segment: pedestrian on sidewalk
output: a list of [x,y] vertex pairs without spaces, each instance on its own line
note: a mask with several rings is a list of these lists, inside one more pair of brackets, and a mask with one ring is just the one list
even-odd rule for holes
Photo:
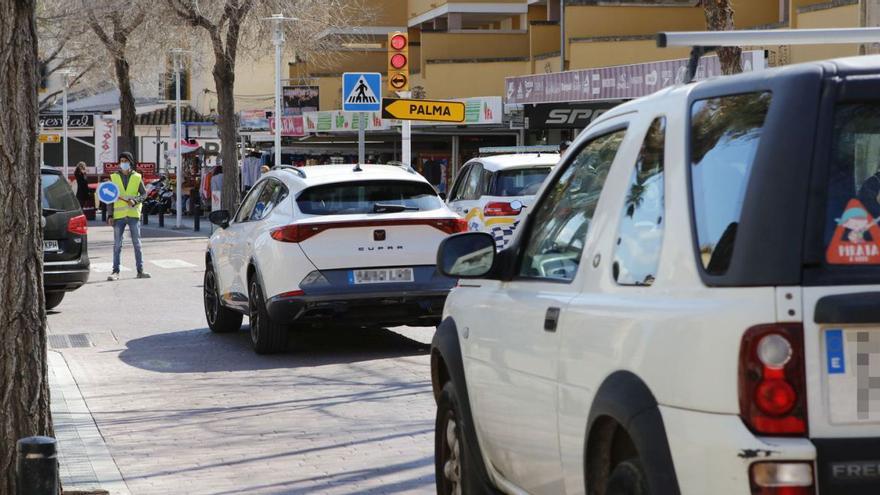
[[76,180],[77,187],[76,192],[76,197],[80,205],[83,210],[86,206],[89,195],[89,191],[85,161],[79,161],[76,166],[74,175]]
[[133,170],[135,162],[131,153],[125,151],[119,155],[119,171],[111,174],[111,180],[121,192],[116,202],[108,205],[109,224],[114,227],[114,244],[112,272],[107,281],[116,281],[119,277],[121,252],[125,227],[128,226],[135,254],[137,273],[137,278],[150,278],[149,274],[144,272],[140,233],[140,223],[142,204],[146,196],[146,192],[141,175]]

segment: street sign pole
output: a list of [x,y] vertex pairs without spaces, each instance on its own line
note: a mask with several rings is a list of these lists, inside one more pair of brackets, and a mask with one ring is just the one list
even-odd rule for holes
[[62,118],[63,122],[63,151],[62,149],[63,157],[63,174],[65,181],[69,180],[68,169],[68,92],[68,74],[64,73],[63,94],[63,114]]
[[[402,124],[402,134],[401,143],[402,147],[401,154],[401,161],[408,166],[412,166],[411,153],[411,120],[404,120]],[[402,98],[407,99],[411,97],[412,91],[402,91],[398,93]]]
[[[358,124],[358,165],[365,164],[365,133],[368,121],[368,112],[380,112],[382,108],[381,87],[381,73],[343,73],[343,112],[356,112]],[[359,170],[359,166],[354,169]]]
[[365,131],[367,114],[364,112],[358,112],[358,164],[365,164]]
[[176,115],[176,142],[177,152],[176,175],[176,228],[180,230],[182,223],[182,184],[183,180],[182,173],[183,169],[182,165],[181,132],[181,99],[180,76],[180,59],[181,49],[172,50],[174,54],[175,81]]

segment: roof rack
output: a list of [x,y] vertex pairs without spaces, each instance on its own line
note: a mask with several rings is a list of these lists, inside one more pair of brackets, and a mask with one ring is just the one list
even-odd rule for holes
[[307,178],[305,171],[298,167],[290,165],[278,165],[277,168],[291,171],[295,173],[304,179]]
[[531,146],[511,146],[483,147],[479,148],[480,155],[503,154],[511,154],[534,153],[540,154],[543,153],[552,153],[559,152],[559,145],[533,145]]
[[690,32],[659,32],[656,37],[657,47],[690,46],[691,51],[686,82],[691,82],[695,76],[700,57],[721,47],[739,47],[746,46],[828,44],[877,43],[880,39],[880,28],[834,28],[830,29],[793,29],[714,31]]

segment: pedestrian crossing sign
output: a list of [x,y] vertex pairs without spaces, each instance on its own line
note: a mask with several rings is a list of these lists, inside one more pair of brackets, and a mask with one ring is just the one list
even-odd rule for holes
[[382,106],[381,89],[381,73],[343,73],[343,111],[352,112],[366,112],[381,111]]

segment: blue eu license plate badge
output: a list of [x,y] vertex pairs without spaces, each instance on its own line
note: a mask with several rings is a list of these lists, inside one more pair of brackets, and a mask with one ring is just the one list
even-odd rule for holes
[[825,331],[825,343],[827,358],[827,369],[829,374],[845,374],[845,353],[843,331],[839,328]]

